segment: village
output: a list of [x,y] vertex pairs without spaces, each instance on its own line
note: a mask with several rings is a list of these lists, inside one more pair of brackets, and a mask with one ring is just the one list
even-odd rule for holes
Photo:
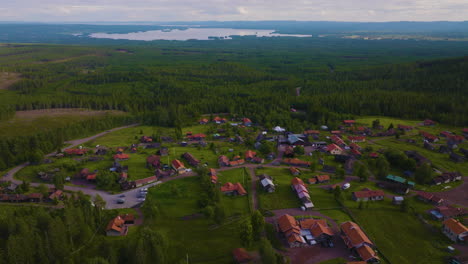
[[[374,118],[345,120],[337,127],[322,126],[302,131],[290,131],[280,126],[266,128],[246,117],[235,117],[225,114],[204,116],[191,126],[175,132],[171,129],[142,126],[135,126],[116,131],[49,155],[40,163],[23,165],[8,172],[0,185],[0,203],[60,205],[60,201],[73,192],[80,191],[93,197],[99,194],[106,203],[106,209],[139,208],[150,200],[155,200],[161,207],[190,198],[198,201],[201,195],[192,191],[200,174],[207,174],[212,185],[222,194],[221,201],[228,219],[234,222],[250,212],[259,210],[274,229],[275,237],[280,243],[278,251],[291,259],[291,263],[318,263],[336,260],[329,263],[395,263],[395,252],[407,251],[419,240],[436,240],[436,252],[428,257],[449,263],[468,258],[468,199],[467,195],[468,153],[468,129],[452,129],[444,127],[431,120],[404,122]],[[106,236],[126,237],[132,228],[137,228],[144,216],[138,213],[116,213],[105,228]],[[230,243],[237,246],[221,252],[239,263],[259,263],[258,248]],[[405,223],[422,237],[394,233],[396,241],[389,242],[383,234]],[[196,219],[201,218],[200,209],[188,204],[189,209],[174,213],[180,226],[184,225],[182,220],[192,215]],[[419,252],[434,246],[430,244]]]

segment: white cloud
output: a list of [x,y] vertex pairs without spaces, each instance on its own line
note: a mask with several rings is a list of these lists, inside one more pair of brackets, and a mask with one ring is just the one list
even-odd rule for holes
[[9,20],[26,21],[176,21],[231,20],[302,20],[317,21],[322,20],[345,21],[423,21],[446,20],[457,21],[468,20],[468,0],[319,0],[194,0],[71,0],[67,1],[59,0],[21,0],[9,1],[3,0],[2,7],[2,16]]

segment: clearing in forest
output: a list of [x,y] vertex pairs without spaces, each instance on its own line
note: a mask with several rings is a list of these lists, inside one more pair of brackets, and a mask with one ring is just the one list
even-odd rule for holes
[[19,73],[5,72],[0,72],[0,90],[9,88],[12,85],[16,82],[20,80],[20,75]]

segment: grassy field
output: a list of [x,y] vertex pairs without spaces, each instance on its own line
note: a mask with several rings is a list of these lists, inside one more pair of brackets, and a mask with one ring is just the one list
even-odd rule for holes
[[[202,190],[198,182],[198,178],[193,177],[165,183],[156,187],[150,189],[147,199],[153,199],[160,207],[161,214],[151,225],[156,229],[165,234],[170,239],[173,252],[179,259],[171,260],[172,264],[188,257],[190,263],[232,263],[231,251],[237,247],[241,247],[241,242],[238,233],[238,220],[228,218],[224,224],[218,227],[214,225],[213,221],[204,217],[188,220],[180,219],[184,216],[187,216],[198,212],[197,201]],[[174,188],[181,190],[180,195],[174,196]],[[231,177],[234,175],[227,175],[224,177]],[[238,197],[244,199],[247,197]]]
[[247,191],[248,195],[244,196],[231,196],[221,195],[221,201],[226,211],[226,215],[230,216],[238,214],[244,214],[249,213],[249,205],[250,201],[249,198],[251,194],[250,185],[251,187],[251,180],[249,174],[242,168],[238,168],[218,173],[218,181],[221,185],[227,182],[235,183],[240,182],[243,186],[246,191]]
[[394,206],[388,201],[369,204],[369,208],[360,210],[358,209],[350,209],[357,220],[359,224],[369,236],[376,244],[382,253],[393,263],[399,263],[403,264],[408,263],[442,263],[444,257],[448,255],[444,250],[450,243],[442,233],[438,231],[434,233],[427,229],[414,215],[400,211],[398,207]]
[[25,135],[36,133],[38,131],[64,127],[65,126],[79,121],[83,121],[91,119],[102,118],[109,116],[125,115],[125,113],[120,111],[96,111],[81,109],[56,109],[42,110],[20,111],[16,112],[16,114],[12,119],[0,122],[0,134],[5,137],[10,136],[16,136],[20,134]]
[[291,189],[290,185],[293,178],[290,172],[286,169],[282,168],[264,168],[255,170],[257,175],[266,174],[272,177],[274,182],[276,186],[275,192],[271,193],[267,193],[263,191],[260,185],[256,188],[258,188],[257,196],[258,194],[259,204],[260,208],[267,210],[272,210],[290,208],[297,208],[301,205],[299,200],[295,193]]

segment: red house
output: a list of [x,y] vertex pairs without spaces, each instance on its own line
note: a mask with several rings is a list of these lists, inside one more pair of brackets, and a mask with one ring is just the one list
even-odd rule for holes
[[355,120],[343,120],[343,124],[348,125],[346,126],[351,126],[355,124]]

